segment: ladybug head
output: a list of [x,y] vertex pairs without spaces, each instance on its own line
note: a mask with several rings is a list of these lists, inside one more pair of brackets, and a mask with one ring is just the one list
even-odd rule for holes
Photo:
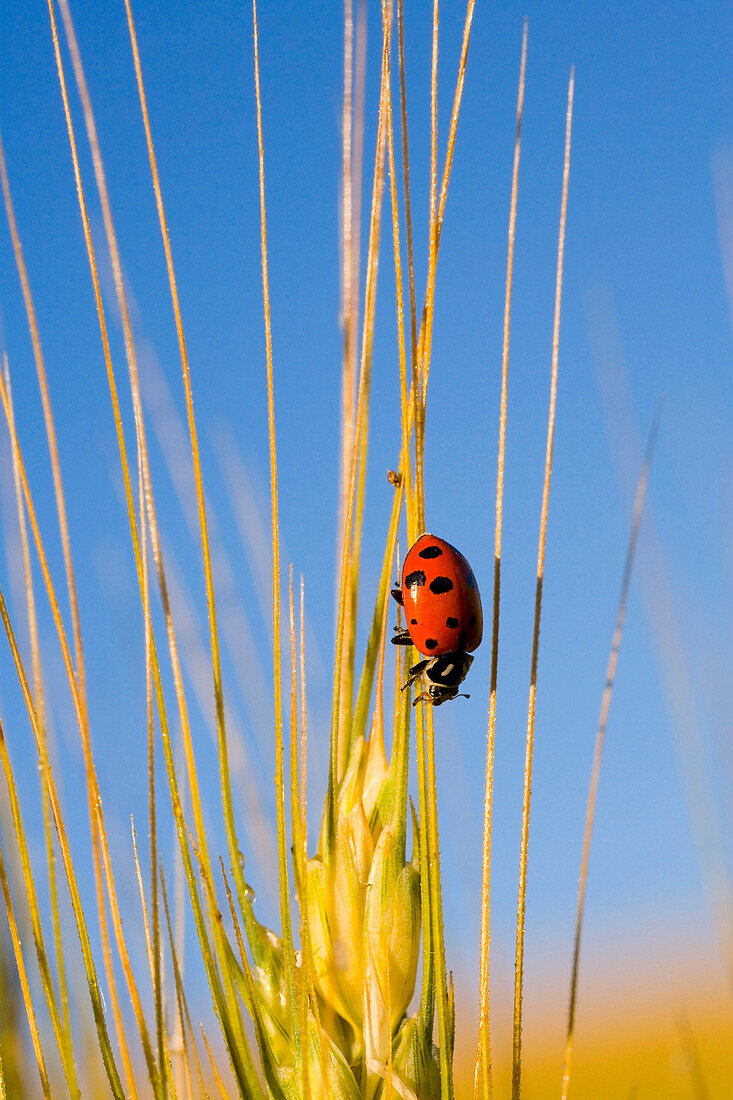
[[[462,651],[454,651],[440,656],[422,661],[411,668],[408,679],[403,690],[424,674],[428,689],[414,700],[413,706],[422,699],[428,699],[436,706],[459,696],[458,688],[467,674],[473,661],[472,655]],[[469,698],[468,694],[461,697]]]

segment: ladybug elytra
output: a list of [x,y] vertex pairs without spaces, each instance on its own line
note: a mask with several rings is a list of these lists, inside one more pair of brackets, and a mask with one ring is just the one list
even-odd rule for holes
[[480,595],[473,572],[466,558],[451,544],[427,532],[420,536],[408,552],[402,570],[401,587],[393,589],[392,595],[405,611],[407,627],[393,635],[392,642],[399,645],[414,645],[426,659],[413,666],[403,690],[424,674],[428,689],[415,699],[415,704],[424,697],[436,705],[458,696],[458,688],[467,674],[473,660],[470,652],[478,647],[482,638],[483,622]]

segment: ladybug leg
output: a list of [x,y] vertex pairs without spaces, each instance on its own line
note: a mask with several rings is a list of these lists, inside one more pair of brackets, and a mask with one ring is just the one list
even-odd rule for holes
[[416,706],[421,700],[427,700],[432,702],[433,706],[438,706],[449,700],[461,697],[469,699],[470,695],[463,693],[459,693],[454,689],[441,687],[435,684],[415,698],[412,706]]
[[398,626],[394,629],[397,631],[391,639],[392,644],[399,645],[412,645],[413,643],[412,639],[406,630],[401,630]]
[[406,681],[401,690],[403,691],[410,687],[422,674],[429,663],[429,660],[423,660],[410,668],[407,681]]
[[396,587],[391,590],[391,594],[394,599],[399,606],[403,606],[403,600],[402,591],[400,587]]

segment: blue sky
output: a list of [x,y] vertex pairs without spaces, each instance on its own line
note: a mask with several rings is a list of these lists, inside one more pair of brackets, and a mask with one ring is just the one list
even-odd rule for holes
[[[501,658],[497,720],[493,922],[497,955],[507,969],[512,955],[533,593],[551,349],[555,262],[568,70],[577,70],[557,415],[541,647],[529,884],[527,957],[537,969],[569,957],[588,774],[630,518],[638,446],[660,397],[665,401],[650,491],[654,523],[644,527],[602,772],[586,919],[590,941],[602,956],[621,928],[678,929],[714,941],[680,760],[704,763],[703,789],[731,835],[731,300],[724,279],[733,254],[733,41],[730,5],[702,4],[478,4],[437,276],[437,294],[426,452],[428,525],[469,557],[489,606],[505,253],[522,19],[530,21],[511,342]],[[245,505],[231,441],[267,532],[268,470],[250,13],[245,5],[139,2],[134,8],[190,357],[206,485],[232,578],[219,568],[221,612],[241,640],[240,606],[246,615],[261,659],[242,649],[226,667],[231,713],[240,717],[265,813],[272,817],[268,629],[257,570],[247,563],[235,509]],[[39,319],[66,483],[102,788],[121,860],[126,852],[129,813],[144,832],[142,633],[110,409],[44,3],[16,5],[8,15],[0,88],[0,121],[17,216]],[[316,817],[324,760],[332,649],[340,389],[339,271],[338,266],[342,14],[338,4],[263,3],[259,12],[283,559],[304,574],[308,607],[313,796]],[[75,4],[145,376],[152,435],[156,423],[175,450],[175,416],[184,413],[174,330],[122,5]],[[471,700],[442,708],[436,717],[447,920],[455,968],[472,974],[479,928],[480,833],[489,645],[483,646],[470,673]],[[363,568],[364,615],[369,615],[392,494],[384,475],[397,460],[399,413],[391,236],[385,230],[377,320]],[[54,506],[31,348],[7,230],[0,230],[0,345],[9,355],[20,432],[51,558],[61,584]],[[408,93],[419,294],[424,286],[429,165],[429,6],[406,2]],[[75,793],[81,758],[50,619],[42,610],[50,694],[74,842],[84,852],[87,820]],[[207,636],[200,564],[156,439],[152,462],[174,575],[189,592],[201,640]],[[0,702],[13,757],[31,799],[37,786],[33,752],[6,653]],[[440,148],[443,156],[462,28],[462,5],[443,5],[440,50]],[[681,684],[668,624],[649,614],[659,593],[673,609],[698,719],[701,749],[689,757],[689,723],[665,686]],[[22,622],[7,440],[0,450],[5,549],[0,580]],[[368,176],[375,138],[379,11],[369,6],[365,164]],[[216,760],[198,713],[201,765],[216,805]],[[88,154],[82,156],[96,239],[103,248]],[[251,871],[266,917],[276,912],[254,860]],[[119,377],[125,378],[120,326],[112,324]]]

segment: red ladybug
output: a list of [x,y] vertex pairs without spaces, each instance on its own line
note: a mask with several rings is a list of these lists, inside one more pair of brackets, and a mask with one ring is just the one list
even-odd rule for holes
[[458,695],[458,688],[465,677],[473,660],[469,653],[478,647],[482,639],[483,622],[480,595],[472,569],[463,555],[449,542],[427,533],[420,536],[408,552],[403,566],[401,588],[392,590],[392,595],[405,609],[407,629],[397,632],[392,639],[393,644],[414,645],[427,659],[411,667],[405,689],[423,674],[429,688],[414,701],[426,698],[438,705]]

